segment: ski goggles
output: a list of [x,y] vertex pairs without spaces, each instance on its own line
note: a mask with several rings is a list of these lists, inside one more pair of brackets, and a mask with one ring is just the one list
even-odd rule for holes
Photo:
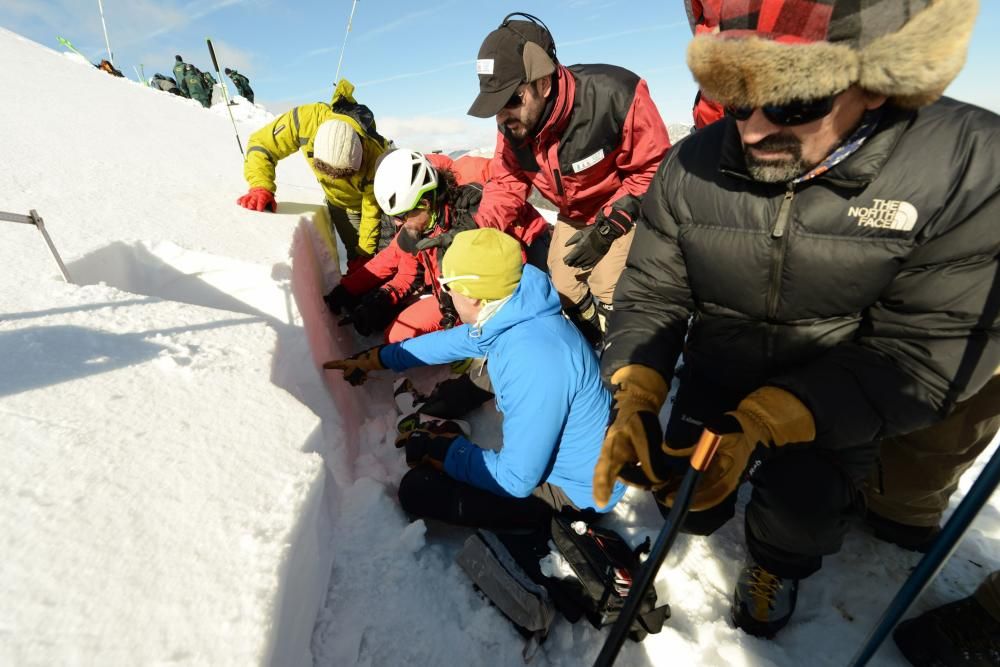
[[461,280],[477,280],[481,278],[481,276],[473,274],[467,274],[463,275],[459,275],[448,278],[441,276],[438,277],[438,283],[445,292],[451,292],[450,283]]
[[[820,119],[828,115],[832,110],[835,100],[843,91],[840,91],[829,96],[807,100],[794,100],[788,103],[780,105],[764,105],[759,107],[767,120],[778,126],[794,126],[806,124]],[[725,106],[725,113],[739,121],[747,121],[751,116],[757,107],[747,107]]]

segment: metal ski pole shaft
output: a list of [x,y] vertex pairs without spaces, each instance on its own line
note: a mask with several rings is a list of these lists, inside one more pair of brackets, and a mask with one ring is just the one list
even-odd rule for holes
[[351,32],[353,20],[358,0],[354,0],[352,6],[342,48],[338,62],[334,84],[336,86],[340,79],[340,75],[341,67],[346,49],[349,33]]
[[39,230],[43,237],[64,278],[67,283],[72,282],[69,275],[68,271],[45,228],[43,220],[38,214],[36,210],[32,209],[27,217],[23,215],[0,212],[0,221],[5,221],[33,225]]
[[910,606],[945,563],[972,522],[1000,483],[1000,448],[998,448],[941,531],[929,550],[903,584],[864,644],[851,661],[852,667],[860,667],[867,664]]
[[138,81],[142,84],[144,85],[148,85],[148,84],[144,79],[139,70],[135,65],[133,65],[133,69],[137,76]]
[[223,96],[230,119],[233,126],[237,141],[241,154],[245,159],[245,154],[242,145],[231,109],[227,90],[223,79],[210,37],[206,39],[209,52],[223,92]]
[[112,65],[114,65],[114,60],[108,36],[103,8],[102,0],[98,0],[99,10],[108,54],[108,58]]
[[672,545],[689,510],[695,488],[702,474],[708,467],[718,447],[722,437],[706,429],[701,435],[670,512],[647,559],[644,563],[614,624],[594,664],[595,667],[609,667],[613,665],[642,602]]
[[149,83],[145,76],[144,71],[144,66],[141,62],[139,66],[139,67],[141,78],[142,76],[142,81],[144,85],[149,86]]

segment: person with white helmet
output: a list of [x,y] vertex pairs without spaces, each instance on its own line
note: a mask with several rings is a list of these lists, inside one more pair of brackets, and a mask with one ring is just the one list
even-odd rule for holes
[[331,221],[345,247],[350,271],[376,254],[379,235],[380,211],[373,192],[372,183],[376,161],[385,151],[389,142],[378,134],[371,111],[353,98],[353,84],[342,78],[335,91],[332,103],[312,103],[293,108],[250,136],[244,166],[244,176],[251,189],[236,201],[242,207],[257,211],[275,211],[275,173],[277,162],[298,151],[302,152],[324,191]]
[[[464,157],[454,162],[448,157],[436,154],[426,155],[411,150],[399,149],[388,153],[379,161],[374,180],[374,193],[380,208],[396,225],[397,233],[391,244],[361,271],[348,275],[325,299],[335,313],[350,311],[350,320],[361,335],[368,335],[386,327],[386,340],[395,342],[433,331],[453,326],[458,319],[447,293],[442,291],[436,277],[440,276],[440,259],[456,232],[477,227],[473,218],[481,197],[482,183],[466,179],[486,180],[488,160],[484,158]],[[414,297],[429,288],[432,296],[419,300]]]

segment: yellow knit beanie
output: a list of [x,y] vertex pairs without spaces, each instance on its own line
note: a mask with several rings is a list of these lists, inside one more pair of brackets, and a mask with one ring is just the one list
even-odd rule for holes
[[522,275],[523,259],[520,243],[512,237],[494,228],[482,228],[461,232],[455,236],[442,261],[442,271],[441,284],[470,298],[490,301],[505,298],[514,292]]

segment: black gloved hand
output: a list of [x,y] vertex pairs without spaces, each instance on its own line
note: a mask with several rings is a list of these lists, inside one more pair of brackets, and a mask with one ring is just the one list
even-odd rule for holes
[[459,316],[455,308],[451,297],[448,292],[442,291],[439,296],[439,308],[443,316],[439,321],[439,326],[443,329],[449,329],[454,327],[459,321]]
[[368,336],[378,330],[384,329],[392,321],[397,309],[391,294],[387,290],[379,289],[366,295],[352,313],[349,320],[361,336]]
[[449,230],[429,238],[423,238],[416,243],[415,247],[417,252],[433,248],[439,248],[443,251],[447,250],[451,244],[455,235],[460,230]]
[[336,315],[341,315],[344,310],[352,310],[361,302],[359,297],[350,293],[342,284],[338,284],[331,292],[324,296],[324,300],[329,309]]
[[628,212],[619,208],[612,208],[609,213],[599,212],[593,224],[577,232],[564,244],[568,246],[577,245],[564,257],[564,263],[568,266],[584,270],[593,268],[606,254],[614,241],[630,231],[634,224]]
[[405,447],[406,464],[411,468],[426,463],[439,470],[443,469],[443,463],[454,440],[458,434],[436,434],[424,428],[419,428],[408,433],[396,441],[397,448]]

